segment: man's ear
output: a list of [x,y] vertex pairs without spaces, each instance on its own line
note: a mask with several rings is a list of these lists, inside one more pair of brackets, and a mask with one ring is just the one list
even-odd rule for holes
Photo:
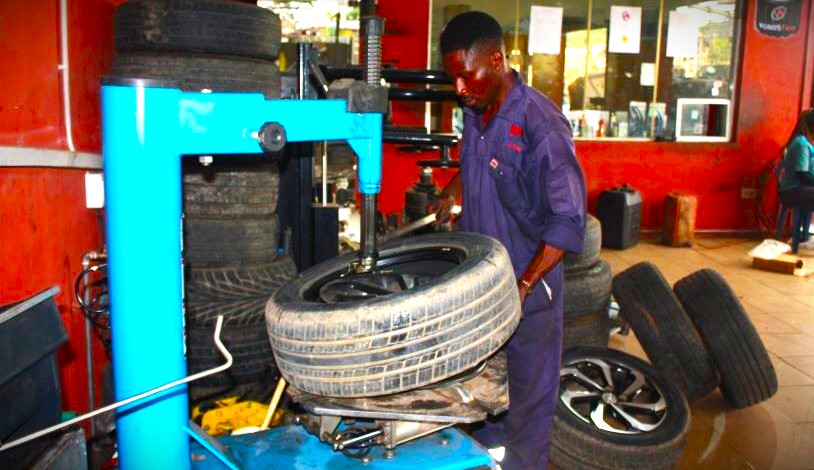
[[498,71],[502,71],[504,67],[505,61],[505,54],[500,50],[496,50],[491,53],[490,58],[490,62],[494,69]]

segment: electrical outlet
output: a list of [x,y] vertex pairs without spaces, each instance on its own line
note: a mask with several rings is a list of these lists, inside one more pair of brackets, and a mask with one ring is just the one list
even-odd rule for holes
[[752,199],[756,197],[756,192],[755,188],[751,187],[744,187],[742,188],[741,189],[741,198],[744,199]]

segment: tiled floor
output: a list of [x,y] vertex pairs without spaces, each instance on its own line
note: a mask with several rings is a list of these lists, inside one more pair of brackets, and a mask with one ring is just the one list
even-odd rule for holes
[[[693,248],[671,248],[652,242],[645,242],[625,251],[603,250],[602,255],[617,273],[640,261],[650,261],[657,265],[671,284],[697,269],[710,268],[718,270],[728,281],[743,303],[772,358],[779,380],[779,391],[771,400],[744,410],[735,410],[716,392],[692,405],[692,424],[688,445],[680,465],[681,469],[814,469],[814,277],[803,272],[794,276],[761,271],[752,268],[747,252],[758,244],[759,240],[733,239],[699,239]],[[647,358],[632,333],[626,337],[617,335],[611,338],[611,346]],[[814,269],[814,255],[802,258]]]

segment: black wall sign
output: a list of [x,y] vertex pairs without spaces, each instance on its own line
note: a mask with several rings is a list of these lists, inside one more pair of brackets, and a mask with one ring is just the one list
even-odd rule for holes
[[776,37],[785,37],[795,34],[798,30],[800,22],[802,0],[757,0],[756,29],[765,35]]

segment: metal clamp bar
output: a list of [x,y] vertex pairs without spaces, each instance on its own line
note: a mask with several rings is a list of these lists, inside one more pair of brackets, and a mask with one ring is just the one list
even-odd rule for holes
[[56,431],[101,414],[167,390],[226,370],[232,366],[233,362],[233,357],[225,347],[221,341],[220,337],[223,321],[223,315],[217,317],[217,320],[214,333],[214,340],[219,352],[223,355],[226,360],[224,364],[215,368],[197,373],[182,379],[177,380],[129,398],[111,404],[89,413],[84,414],[59,424],[44,429],[7,443],[0,445],[0,452],[26,443]]
[[457,97],[454,92],[450,90],[413,88],[400,88],[392,87],[388,89],[388,98],[392,100],[407,101],[428,101],[433,102],[456,101]]
[[391,129],[384,132],[381,140],[386,143],[406,144],[428,146],[452,146],[458,144],[460,137],[456,134],[431,134],[419,133],[412,131],[403,132]]
[[[398,69],[382,68],[382,76],[387,82],[394,83],[413,83],[436,84],[451,84],[451,81],[444,70]],[[344,78],[350,78],[358,80],[362,80],[364,75],[362,67],[332,67],[321,65],[320,67],[328,79],[332,80]]]

